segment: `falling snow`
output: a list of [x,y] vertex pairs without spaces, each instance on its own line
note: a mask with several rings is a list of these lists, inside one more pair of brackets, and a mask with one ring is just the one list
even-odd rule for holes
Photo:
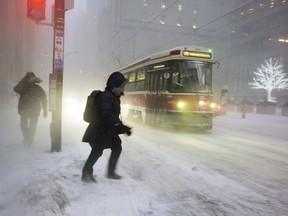
[[240,113],[229,112],[224,116],[219,116],[214,119],[214,129],[205,133],[157,128],[129,122],[133,129],[134,134],[130,137],[123,136],[123,150],[117,170],[124,178],[118,182],[105,178],[109,150],[106,151],[99,161],[94,167],[97,180],[97,184],[87,184],[80,181],[81,170],[90,150],[89,145],[80,141],[87,125],[81,120],[81,116],[68,119],[64,114],[62,152],[50,154],[49,121],[45,119],[40,119],[35,143],[33,147],[29,149],[22,145],[20,130],[18,126],[19,120],[15,109],[1,111],[0,175],[0,216],[47,215],[88,216],[92,215],[111,216],[142,216],[146,215],[165,216],[176,215],[187,216],[195,215],[199,216],[224,215],[231,216],[254,215],[269,216],[273,215],[284,216],[288,214],[288,176],[287,172],[288,164],[288,117],[278,115],[271,115],[247,114],[246,120],[241,118]]

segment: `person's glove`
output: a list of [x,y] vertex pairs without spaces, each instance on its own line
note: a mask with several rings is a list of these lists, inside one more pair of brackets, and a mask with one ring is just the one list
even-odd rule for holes
[[46,118],[48,113],[46,109],[45,109],[43,113],[43,117]]
[[132,134],[131,128],[125,125],[120,124],[116,126],[118,130],[118,134],[125,134],[129,136]]
[[133,133],[132,132],[131,130],[133,129],[129,127],[124,125],[125,129],[125,133],[128,137],[129,136]]

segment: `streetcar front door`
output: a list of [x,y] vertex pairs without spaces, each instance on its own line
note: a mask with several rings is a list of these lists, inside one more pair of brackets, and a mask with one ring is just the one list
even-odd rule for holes
[[147,105],[146,118],[146,122],[152,124],[157,124],[161,122],[161,118],[163,110],[163,95],[162,97],[163,89],[163,73],[160,71],[154,71],[152,72],[148,72],[148,86]]

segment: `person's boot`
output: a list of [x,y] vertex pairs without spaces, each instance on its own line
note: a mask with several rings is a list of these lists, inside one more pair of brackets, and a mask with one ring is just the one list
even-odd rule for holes
[[97,182],[95,178],[94,178],[92,174],[89,174],[85,173],[87,174],[82,174],[81,180],[84,182],[89,183],[96,183]]
[[122,179],[122,176],[119,175],[114,172],[112,173],[108,173],[107,178],[115,180],[119,180]]

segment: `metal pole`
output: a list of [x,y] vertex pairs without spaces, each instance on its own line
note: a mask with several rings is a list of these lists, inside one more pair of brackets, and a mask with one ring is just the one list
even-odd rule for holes
[[55,106],[51,106],[52,116],[52,121],[50,125],[51,147],[51,152],[61,152],[61,145],[62,123],[62,94],[63,80],[64,58],[64,37],[65,15],[65,0],[55,0],[54,15],[54,32],[53,55],[53,72],[52,76],[55,81],[55,94],[54,101],[49,101]]

